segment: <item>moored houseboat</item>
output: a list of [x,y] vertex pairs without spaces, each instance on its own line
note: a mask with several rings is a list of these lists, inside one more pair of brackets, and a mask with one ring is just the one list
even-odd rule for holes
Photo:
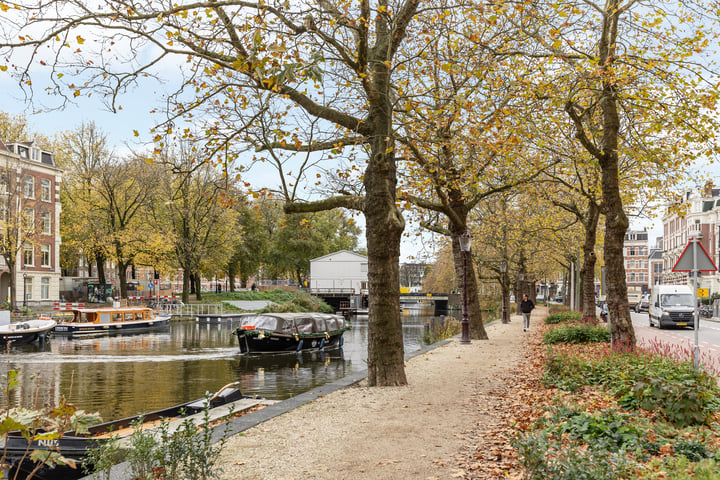
[[171,316],[167,314],[156,314],[151,308],[135,306],[122,307],[74,308],[67,311],[72,314],[72,319],[62,320],[53,328],[53,334],[69,336],[129,333],[141,333],[158,330],[168,327]]
[[343,316],[339,315],[312,312],[308,313],[263,313],[242,317],[240,326],[232,332],[238,337],[239,348],[241,353],[273,353],[296,352],[311,350],[320,350],[342,346],[344,332],[350,329],[351,325]]

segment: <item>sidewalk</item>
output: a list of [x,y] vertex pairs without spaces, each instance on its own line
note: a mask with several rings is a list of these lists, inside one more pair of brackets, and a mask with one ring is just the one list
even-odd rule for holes
[[[477,462],[483,462],[482,452],[489,454],[488,462],[499,461],[502,456],[490,453],[501,446],[482,445],[484,436],[494,430],[501,421],[493,411],[499,411],[509,395],[504,390],[503,376],[524,359],[524,346],[531,333],[523,333],[521,316],[513,316],[510,324],[495,323],[487,327],[490,340],[461,345],[457,336],[444,345],[417,356],[405,362],[409,386],[367,388],[364,381],[319,397],[229,438],[219,460],[224,471],[221,478],[225,480],[355,479],[374,480],[470,478],[464,475],[463,458],[470,456]],[[537,326],[545,312],[540,308],[533,314],[532,323]],[[506,478],[520,478],[519,472],[511,472]],[[476,476],[472,478],[501,478],[491,476]]]

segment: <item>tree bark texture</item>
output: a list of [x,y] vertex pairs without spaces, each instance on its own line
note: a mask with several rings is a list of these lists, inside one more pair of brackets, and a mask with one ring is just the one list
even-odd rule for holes
[[[369,312],[368,321],[368,385],[394,386],[407,384],[404,366],[404,349],[399,298],[400,285],[399,276],[400,243],[404,225],[404,220],[395,205],[396,185],[396,167],[392,151],[388,152],[388,136],[380,135],[373,139],[372,154],[364,177],[366,201],[364,213],[366,221],[366,237],[368,253]],[[390,120],[390,116],[383,116],[386,122]]]
[[583,289],[582,298],[582,304],[583,320],[588,321],[596,321],[595,308],[595,266],[597,261],[597,257],[595,253],[595,248],[597,236],[597,227],[600,214],[599,206],[593,202],[590,201],[585,224],[585,237],[583,245],[583,264],[581,268],[582,284]]
[[613,348],[627,348],[634,349],[636,341],[629,308],[623,250],[625,235],[629,226],[629,222],[623,208],[619,185],[618,137],[620,123],[617,105],[617,91],[612,70],[619,21],[618,4],[617,0],[612,0],[608,5],[603,27],[603,34],[599,44],[600,62],[603,74],[603,82],[600,101],[603,126],[601,165],[602,169],[601,181],[606,220],[606,230],[604,254],[606,262],[606,283],[608,287],[608,304],[611,339]]

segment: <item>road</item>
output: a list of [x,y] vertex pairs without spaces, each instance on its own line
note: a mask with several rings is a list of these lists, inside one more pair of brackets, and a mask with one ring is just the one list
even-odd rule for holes
[[[649,326],[648,313],[639,313],[631,312],[631,316],[636,335],[638,345],[652,350],[659,350],[665,353],[674,353],[682,359],[692,359],[695,339],[695,331],[689,328],[661,329]],[[700,357],[701,363],[707,367],[717,375],[720,375],[720,322],[701,318],[699,334]]]

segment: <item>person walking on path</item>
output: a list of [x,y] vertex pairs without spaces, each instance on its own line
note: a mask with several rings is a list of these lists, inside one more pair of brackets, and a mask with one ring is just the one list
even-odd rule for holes
[[522,314],[523,320],[523,331],[525,332],[529,331],[530,327],[530,316],[532,311],[535,307],[534,303],[529,299],[527,294],[523,294],[523,298],[520,304],[520,309]]

